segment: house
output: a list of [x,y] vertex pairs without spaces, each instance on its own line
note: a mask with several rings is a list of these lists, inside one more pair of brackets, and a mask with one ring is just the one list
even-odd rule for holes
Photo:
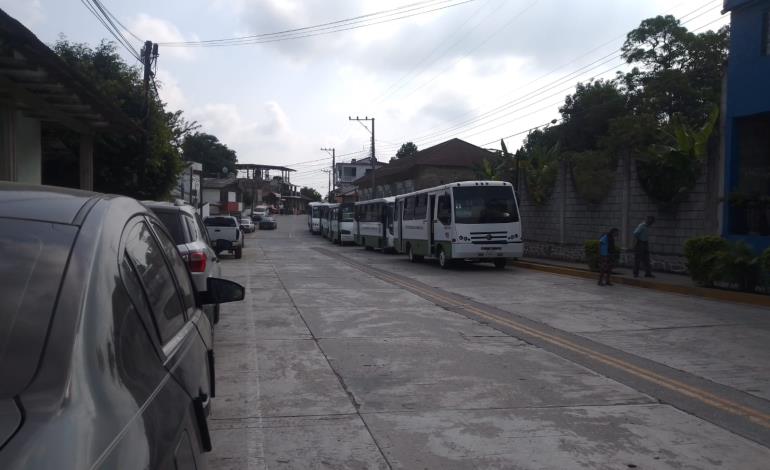
[[[94,138],[97,132],[140,132],[140,128],[105,96],[96,91],[92,83],[63,61],[31,32],[16,20],[0,9],[0,179],[33,184],[61,184],[88,190],[93,189],[93,160]],[[61,156],[66,153],[68,157],[74,152],[52,137],[47,137],[47,129],[65,128],[80,135],[79,147],[75,151],[78,170],[63,167],[72,165]],[[71,169],[74,180],[62,182],[61,173],[69,174]]]
[[[346,193],[354,187],[353,182],[360,178],[370,174],[372,170],[372,157],[368,157],[361,159],[353,159],[349,162],[345,163],[341,162],[335,164],[335,173],[337,193]],[[374,166],[375,170],[385,166],[387,164],[375,161]]]
[[725,238],[745,241],[759,251],[770,246],[770,85],[770,0],[725,0],[724,11],[731,13],[731,41],[728,61],[724,108],[724,155],[725,173],[724,194],[728,203],[724,205],[722,231]]
[[180,199],[197,208],[202,201],[201,194],[201,186],[202,164],[195,162],[185,162],[184,168],[177,178],[177,184],[172,188],[170,196],[174,199]]
[[[495,154],[488,150],[481,148],[459,139],[455,138],[417,152],[414,156],[402,157],[379,169],[374,172],[375,186],[374,197],[384,197],[396,195],[453,182],[478,179],[477,168],[482,165],[484,160],[494,158]],[[358,189],[360,200],[373,199],[370,177],[363,177],[354,182]]]
[[243,209],[243,192],[236,177],[228,178],[204,178],[202,184],[202,205],[208,205],[208,213],[211,215],[240,215]]

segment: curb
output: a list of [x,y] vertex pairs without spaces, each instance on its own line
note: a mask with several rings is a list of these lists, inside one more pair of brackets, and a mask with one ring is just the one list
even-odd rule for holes
[[[753,305],[770,308],[770,296],[717,289],[711,289],[702,287],[674,285],[661,282],[632,278],[612,276],[613,283],[667,292],[700,297],[715,300]],[[590,271],[554,265],[542,264],[519,260],[512,262],[513,266],[556,274],[596,280],[597,274]]]

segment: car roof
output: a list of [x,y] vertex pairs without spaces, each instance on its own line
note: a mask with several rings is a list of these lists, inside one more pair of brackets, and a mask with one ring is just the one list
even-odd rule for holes
[[0,182],[0,217],[14,218],[66,224],[80,225],[83,217],[97,200],[108,197],[102,194],[66,188],[38,185],[31,185],[9,182]]

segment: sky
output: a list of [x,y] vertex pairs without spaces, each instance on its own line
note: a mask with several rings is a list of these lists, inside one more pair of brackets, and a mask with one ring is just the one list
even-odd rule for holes
[[[422,149],[456,137],[485,148],[498,148],[503,137],[509,150],[518,148],[527,131],[559,117],[558,108],[577,82],[610,77],[625,67],[617,52],[627,33],[646,18],[668,13],[679,17],[688,29],[700,32],[721,27],[729,18],[721,16],[721,0],[434,0],[430,1],[314,0],[100,0],[132,34],[126,33],[137,50],[142,46],[135,37],[160,43],[157,72],[160,94],[170,110],[182,110],[187,119],[199,122],[202,132],[212,133],[237,153],[239,162],[289,166],[297,170],[291,177],[292,184],[311,186],[326,195],[331,157],[321,148],[335,148],[340,161],[364,157],[370,152],[370,125],[348,120],[349,116],[375,117],[375,154],[380,161],[388,161],[403,142],[413,141]],[[0,0],[0,7],[50,45],[62,34],[69,40],[94,45],[111,35],[79,0]],[[368,17],[356,24],[359,28],[291,40],[225,47],[173,47],[163,43],[203,41],[270,33],[324,24],[415,4],[403,13]],[[118,49],[128,63],[140,65],[125,48]]]

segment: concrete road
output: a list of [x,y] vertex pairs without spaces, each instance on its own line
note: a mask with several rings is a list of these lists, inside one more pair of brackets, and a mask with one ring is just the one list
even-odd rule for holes
[[259,231],[248,237],[242,260],[223,259],[223,273],[248,287],[245,302],[223,306],[216,332],[217,392],[210,421],[214,443],[209,466],[215,469],[288,468],[352,468],[463,469],[467,468],[584,469],[768,469],[770,464],[770,311],[627,287],[601,288],[591,281],[511,268],[499,272],[485,265],[460,266],[444,272],[433,262],[412,264],[402,256],[336,246],[307,232],[305,217],[279,216],[277,231]]

